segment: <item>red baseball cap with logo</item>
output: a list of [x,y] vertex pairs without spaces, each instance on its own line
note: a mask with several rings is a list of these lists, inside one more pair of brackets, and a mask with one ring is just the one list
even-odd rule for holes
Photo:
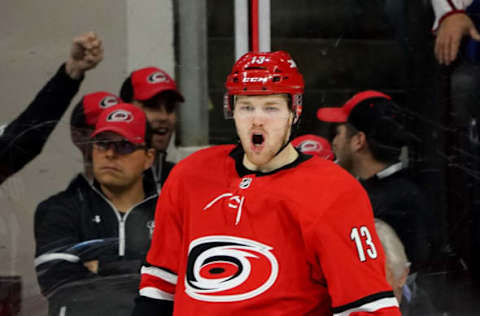
[[120,98],[113,94],[108,92],[100,91],[84,95],[80,102],[76,106],[72,112],[71,122],[71,126],[76,127],[95,126],[98,118],[101,112],[107,108],[122,102]]
[[135,100],[144,101],[149,99],[162,92],[171,91],[176,94],[176,95],[181,102],[184,102],[184,98],[178,90],[175,82],[166,72],[161,69],[154,67],[147,67],[132,72],[131,77],[131,81],[133,89],[133,99]]
[[322,121],[337,123],[349,123],[356,129],[362,132],[368,137],[369,141],[374,141],[385,148],[389,148],[389,150],[400,151],[401,147],[411,142],[420,140],[416,136],[408,131],[401,122],[401,118],[404,112],[402,108],[395,103],[390,96],[378,91],[370,90],[357,93],[346,102],[342,107],[320,108],[317,112],[317,118]]
[[311,134],[308,134],[297,137],[291,141],[292,145],[300,151],[305,154],[317,156],[324,159],[329,160],[334,160],[334,155],[331,146],[327,139],[323,138],[323,137]]
[[[372,90],[368,90],[356,94],[351,98],[341,107],[332,107],[320,108],[317,112],[317,118],[322,121],[338,123],[346,123],[349,119],[350,114],[354,108],[366,101],[374,100],[378,99],[383,100],[391,100],[391,97],[381,92]],[[371,107],[368,107],[367,110],[368,112]]]
[[134,105],[126,103],[121,103],[105,110],[101,113],[95,126],[95,129],[89,138],[93,138],[103,132],[113,132],[123,137],[132,143],[137,144],[145,144],[146,124],[146,117],[143,110]]

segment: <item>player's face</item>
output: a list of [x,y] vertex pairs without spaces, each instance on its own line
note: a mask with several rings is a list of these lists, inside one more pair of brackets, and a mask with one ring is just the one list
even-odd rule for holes
[[146,106],[141,102],[137,101],[133,101],[134,104],[142,108],[153,130],[152,145],[157,151],[166,151],[173,133],[176,121],[175,104],[166,104],[169,102],[164,98],[157,98],[156,103],[152,106]]
[[353,169],[353,153],[351,149],[350,143],[351,139],[348,135],[346,125],[342,124],[336,127],[336,134],[332,142],[332,149],[335,154],[337,163],[345,169],[351,173]]
[[[96,180],[102,185],[114,189],[126,189],[139,181],[142,181],[144,170],[148,169],[153,162],[155,152],[151,149],[147,150],[144,147],[135,149],[130,153],[124,153],[126,145],[122,147],[121,142],[125,142],[124,138],[117,134],[110,132],[106,132],[98,135],[95,139],[92,146],[93,173]],[[118,146],[114,143],[118,141]],[[100,146],[101,142],[105,145]]]
[[293,118],[293,114],[289,109],[287,96],[282,93],[277,95],[251,96],[237,96],[235,100],[234,110],[233,114],[237,132],[248,161],[258,167],[263,166],[270,162],[281,148],[289,139]]

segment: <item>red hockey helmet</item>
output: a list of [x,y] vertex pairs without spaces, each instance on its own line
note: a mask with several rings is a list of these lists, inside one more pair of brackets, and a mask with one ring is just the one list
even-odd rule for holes
[[225,85],[227,91],[224,98],[224,112],[226,118],[231,118],[233,109],[233,96],[238,95],[254,95],[287,94],[291,97],[291,108],[295,115],[295,123],[300,116],[302,111],[302,97],[304,89],[304,80],[294,61],[288,53],[284,51],[276,51],[274,52],[249,52],[242,56],[233,66],[231,74],[228,75]]

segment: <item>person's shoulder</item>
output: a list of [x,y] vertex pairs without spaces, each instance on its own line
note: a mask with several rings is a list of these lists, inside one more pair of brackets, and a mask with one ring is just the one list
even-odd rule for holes
[[174,169],[177,173],[180,170],[188,171],[197,170],[204,170],[210,166],[218,166],[218,163],[227,159],[232,151],[235,147],[235,145],[217,145],[202,149],[201,149],[191,154],[177,163]]
[[232,144],[229,144],[225,145],[215,145],[207,148],[201,149],[193,153],[186,158],[197,159],[214,157],[221,156],[228,156],[230,153],[235,147],[236,146]]
[[380,186],[387,188],[398,191],[405,190],[405,193],[417,194],[421,194],[421,190],[420,188],[410,175],[407,169],[402,169],[402,170],[384,178],[378,180]]
[[329,160],[326,160],[315,156],[300,164],[296,170],[299,176],[303,177],[311,178],[318,182],[329,186],[333,184],[337,184],[341,183],[350,184],[356,186],[361,186],[357,179],[356,179],[348,172],[337,164]]
[[333,203],[338,203],[339,200],[345,200],[366,199],[366,193],[360,182],[344,169],[333,162],[316,157],[313,157],[308,160],[301,163],[296,167],[294,173],[287,179],[288,183],[292,184],[301,188],[300,193],[305,201],[313,200],[322,201],[322,205],[329,205]]
[[83,201],[78,201],[79,199],[83,199],[85,203],[88,198],[86,195],[91,190],[91,185],[89,184],[87,179],[83,175],[79,174],[69,183],[67,188],[64,190],[52,195],[38,204],[37,212],[41,210],[47,210],[53,207],[57,209],[64,205],[71,205],[67,209],[72,209]]

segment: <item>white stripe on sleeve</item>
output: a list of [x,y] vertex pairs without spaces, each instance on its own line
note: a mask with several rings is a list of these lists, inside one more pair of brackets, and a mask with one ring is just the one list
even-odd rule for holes
[[162,269],[154,267],[148,267],[142,266],[141,270],[141,274],[148,274],[154,276],[163,280],[169,283],[176,285],[177,283],[177,276]]
[[139,290],[139,294],[142,296],[148,297],[153,299],[164,300],[173,301],[175,296],[171,294],[160,290],[156,288],[152,287],[146,287]]

